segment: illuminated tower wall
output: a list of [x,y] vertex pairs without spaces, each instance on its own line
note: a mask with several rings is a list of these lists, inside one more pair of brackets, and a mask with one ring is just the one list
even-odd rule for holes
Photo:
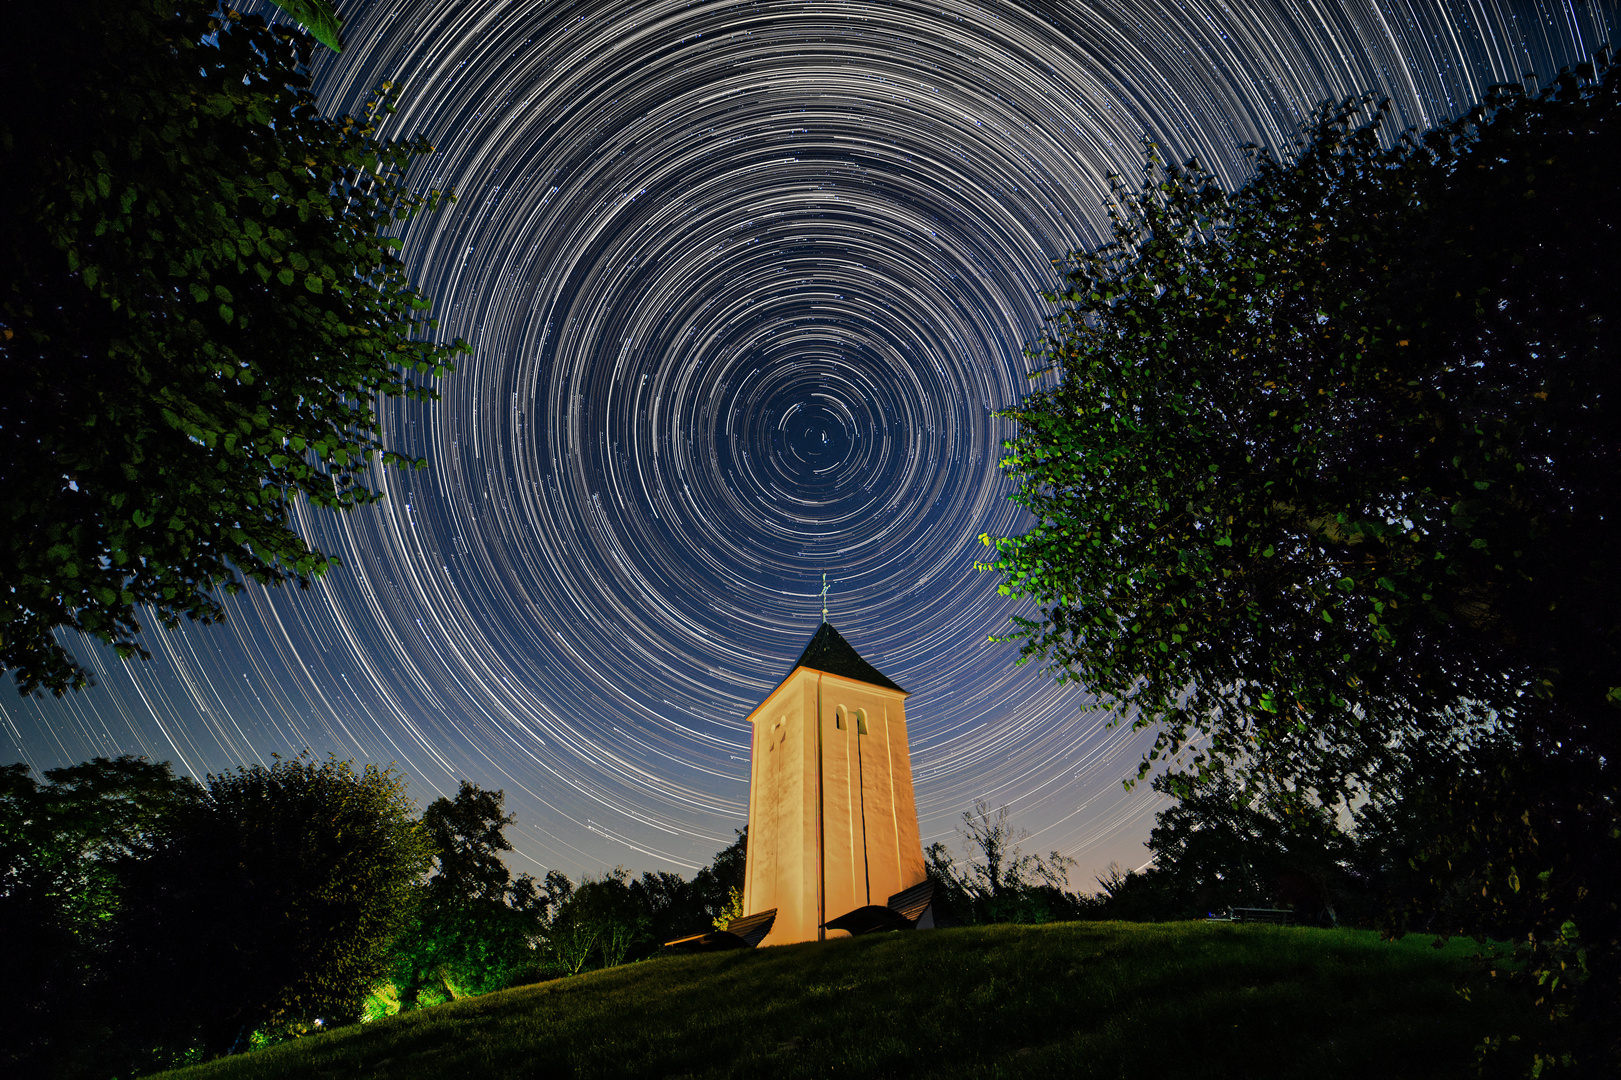
[[913,788],[904,707],[907,693],[859,657],[830,624],[824,622],[789,675],[749,717],[753,728],[748,840],[744,905],[745,915],[776,909],[776,919],[762,946],[820,939],[825,922],[867,905],[884,905],[890,896],[924,881],[925,875]]

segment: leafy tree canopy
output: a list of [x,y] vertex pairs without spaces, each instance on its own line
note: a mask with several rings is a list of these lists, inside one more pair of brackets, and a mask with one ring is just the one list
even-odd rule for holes
[[651,919],[636,890],[629,871],[622,867],[616,867],[599,877],[585,876],[553,922],[553,932],[577,924],[587,927],[594,933],[598,951],[604,968],[622,964],[639,947],[653,944],[650,940]]
[[428,300],[407,281],[393,229],[448,197],[407,183],[411,161],[432,149],[422,139],[390,140],[378,133],[396,92],[388,83],[362,116],[323,117],[309,88],[309,37],[201,0],[15,0],[0,15],[10,59],[0,69],[0,198],[8,210],[0,219],[0,407],[0,670],[12,670],[23,693],[84,687],[89,673],[55,638],[66,627],[114,646],[122,656],[142,655],[136,609],[144,604],[167,627],[183,616],[209,623],[224,616],[218,593],[237,591],[244,580],[307,585],[336,562],[308,545],[289,523],[296,502],[345,510],[379,499],[367,463],[421,464],[382,444],[377,408],[385,398],[425,399],[463,344],[433,344]]
[[735,840],[716,854],[711,863],[697,871],[691,885],[698,895],[698,900],[709,917],[717,917],[731,906],[731,893],[741,892],[745,884],[748,835],[747,826],[736,832]]
[[0,848],[6,860],[0,876],[0,896],[25,886],[44,889],[63,905],[66,919],[88,930],[113,912],[116,889],[115,860],[149,839],[180,809],[194,804],[202,795],[202,788],[188,777],[176,776],[168,763],[156,764],[130,754],[114,759],[98,758],[73,766],[45,771],[45,785],[36,784],[23,764],[0,768]]
[[1436,132],[1381,142],[1387,112],[1362,99],[1323,111],[1289,162],[1256,151],[1256,177],[1231,195],[1197,167],[1150,164],[1140,192],[1119,187],[1112,244],[1074,258],[1050,332],[1032,350],[1057,377],[1007,414],[1020,425],[1004,464],[1036,522],[1026,535],[993,541],[1004,593],[1034,599],[1040,614],[1015,620],[1025,659],[1037,657],[1162,729],[1151,760],[1208,737],[1191,761],[1240,763],[1254,779],[1340,796],[1367,784],[1390,749],[1500,718],[1594,748],[1616,762],[1621,646],[1621,543],[1614,525],[1620,505],[1621,296],[1610,284],[1619,216],[1618,68],[1588,68],[1537,98],[1500,86],[1483,106]]
[[486,790],[463,780],[454,799],[438,798],[422,814],[422,826],[434,850],[435,870],[426,887],[434,900],[453,901],[490,900],[505,902],[512,875],[500,856],[513,848],[504,835],[505,828],[517,819],[504,813],[504,792]]

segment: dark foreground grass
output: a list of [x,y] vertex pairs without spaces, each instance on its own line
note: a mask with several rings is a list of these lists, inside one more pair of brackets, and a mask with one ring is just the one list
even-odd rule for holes
[[1455,942],[1441,951],[1420,937],[1387,944],[1372,933],[1206,923],[1069,923],[1033,927],[999,926],[899,934],[647,962],[448,1004],[164,1075],[175,1080],[267,1080],[290,1077],[483,1080],[569,1078],[891,1077],[896,1078],[1334,1078],[1473,1077],[1474,1046],[1484,1034],[1523,1031],[1525,1011],[1501,991],[1460,998],[1454,984],[1468,972],[1472,942]]

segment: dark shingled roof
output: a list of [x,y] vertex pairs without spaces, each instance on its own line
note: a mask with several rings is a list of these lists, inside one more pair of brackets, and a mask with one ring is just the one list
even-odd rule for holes
[[830,623],[823,622],[794,666],[841,676],[906,693],[903,689],[862,658]]

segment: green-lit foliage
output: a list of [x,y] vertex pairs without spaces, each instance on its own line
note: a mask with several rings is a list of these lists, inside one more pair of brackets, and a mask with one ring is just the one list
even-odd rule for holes
[[382,983],[372,989],[367,995],[362,1006],[361,1017],[364,1022],[369,1022],[395,1015],[402,1011],[403,1007],[398,988],[392,983]]
[[397,91],[387,84],[362,116],[323,117],[308,86],[308,37],[200,0],[91,0],[70,4],[17,0],[3,6],[8,59],[0,68],[0,202],[0,501],[0,668],[13,671],[23,693],[84,686],[88,674],[54,636],[67,627],[116,647],[122,656],[142,655],[136,609],[144,604],[165,625],[222,618],[218,594],[252,581],[308,585],[334,564],[289,526],[295,501],[342,511],[380,499],[369,464],[420,465],[381,444],[377,409],[383,398],[434,398],[433,384],[463,345],[433,344],[428,300],[407,281],[393,233],[403,221],[441,205],[447,195],[406,182],[412,161],[431,149],[422,139],[390,140],[377,131]]
[[329,1022],[358,1018],[367,994],[388,972],[388,947],[403,926],[414,884],[427,867],[429,852],[400,775],[371,766],[356,774],[347,762],[299,759],[208,777],[206,799],[173,815],[164,831],[125,860],[114,986],[120,988],[129,1036],[138,1045],[183,1048],[199,1042],[210,1056],[246,1044],[254,1031],[319,1017]]
[[414,890],[412,920],[393,948],[392,986],[396,1009],[420,1007],[504,988],[537,966],[536,946],[545,922],[549,898],[527,874],[514,879],[500,856],[512,847],[502,833],[515,819],[503,813],[504,792],[487,791],[463,780],[454,799],[440,798],[429,805],[421,818],[423,832],[434,853],[434,874]]
[[[1183,753],[1170,785],[1181,792],[1218,767],[1299,807],[1389,790],[1426,753],[1453,761],[1449,837],[1430,848],[1439,869],[1466,847],[1482,871],[1486,902],[1514,910],[1546,982],[1582,983],[1613,1008],[1621,981],[1621,919],[1618,914],[1621,621],[1621,444],[1621,291],[1614,289],[1621,167],[1621,72],[1602,57],[1535,97],[1504,86],[1460,121],[1418,137],[1381,139],[1385,113],[1360,100],[1323,111],[1290,161],[1256,154],[1257,176],[1235,194],[1221,191],[1201,169],[1150,162],[1141,190],[1117,189],[1113,244],[1074,258],[1049,333],[1031,351],[1057,378],[1007,414],[1020,425],[1004,463],[1036,523],[1027,535],[992,541],[1004,593],[1033,599],[1039,614],[1016,620],[1024,655],[1086,685],[1159,736],[1143,767]],[[1501,735],[1526,767],[1505,783],[1478,783],[1458,755]],[[1603,850],[1570,862],[1541,851],[1541,837],[1575,819]],[[1570,923],[1591,949],[1564,971]],[[1534,880],[1547,889],[1535,913],[1512,897]]]
[[729,892],[728,900],[723,910],[711,920],[711,925],[718,931],[725,931],[732,921],[744,916],[744,899],[741,891],[733,887]]

